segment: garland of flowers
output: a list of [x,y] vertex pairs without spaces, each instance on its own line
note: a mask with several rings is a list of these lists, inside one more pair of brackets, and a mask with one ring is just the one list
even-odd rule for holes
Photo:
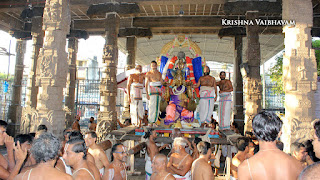
[[176,89],[178,88],[176,86],[172,88],[174,96],[175,95],[179,95],[185,92],[185,87],[183,84],[182,87],[180,91]]

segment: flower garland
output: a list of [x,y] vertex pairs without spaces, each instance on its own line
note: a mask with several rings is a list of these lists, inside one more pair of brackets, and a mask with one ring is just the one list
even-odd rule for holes
[[185,87],[183,84],[182,87],[180,91],[176,89],[178,88],[176,86],[172,88],[172,91],[174,95],[179,95],[185,92]]

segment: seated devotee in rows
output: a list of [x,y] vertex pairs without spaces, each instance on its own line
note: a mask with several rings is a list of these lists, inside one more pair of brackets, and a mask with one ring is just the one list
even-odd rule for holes
[[193,158],[186,152],[185,148],[187,145],[187,143],[185,139],[181,137],[178,137],[174,139],[173,146],[174,152],[175,153],[171,154],[169,161],[167,165],[168,171],[169,172],[174,175],[175,178],[178,179],[184,179],[186,180],[191,179],[191,168],[193,160]]
[[231,171],[232,175],[231,180],[239,178],[238,177],[237,171],[240,164],[246,159],[247,159],[249,151],[249,145],[250,139],[247,137],[239,137],[236,142],[236,147],[238,150],[237,154],[232,158],[231,167]]
[[165,155],[161,154],[158,154],[154,156],[154,158],[152,162],[152,170],[153,172],[150,179],[153,180],[175,180],[175,178],[172,174],[167,171],[167,157]]
[[155,130],[153,129],[149,129],[148,132],[145,133],[144,138],[148,139],[147,140],[146,144],[147,146],[147,151],[145,159],[146,159],[145,169],[146,173],[146,180],[149,180],[152,174],[153,174],[152,167],[151,167],[153,159],[154,159],[155,155],[159,154],[160,151],[166,147],[167,147],[167,144],[163,145],[165,146],[158,147],[155,142],[155,138],[157,137],[157,134]]
[[80,126],[79,122],[80,120],[80,116],[77,115],[75,118],[75,120],[72,125],[72,130],[79,131],[80,131]]
[[109,161],[107,156],[101,147],[96,143],[97,139],[97,135],[94,131],[90,131],[85,134],[85,141],[87,148],[88,146],[88,151],[94,158],[95,164],[96,166],[99,170],[101,177],[104,173],[104,169],[109,165]]
[[63,160],[64,159],[66,164],[72,168],[73,170],[72,176],[74,180],[84,180],[82,179],[90,180],[90,179],[94,180],[98,180],[100,179],[100,175],[96,166],[94,166],[90,165],[86,159],[87,155],[87,150],[86,145],[84,140],[80,138],[74,138],[67,141],[65,148],[65,152],[63,156]]
[[97,124],[95,122],[94,117],[90,117],[88,127],[89,131],[96,131]]
[[126,163],[127,155],[127,151],[125,146],[120,143],[114,145],[113,146],[111,150],[111,161],[112,161],[105,170],[105,172],[102,178],[102,180],[125,180],[127,179],[126,166],[125,161]]
[[198,143],[197,148],[197,149],[199,153],[200,154],[198,159],[195,160],[192,164],[191,172],[192,176],[192,180],[210,180],[214,179],[214,175],[210,164],[208,162],[210,161],[212,152],[210,143],[201,141],[203,142]]
[[255,135],[259,141],[259,152],[250,158],[242,162],[238,168],[238,179],[241,180],[249,179],[270,180],[279,179],[286,180],[297,179],[302,169],[301,163],[289,155],[278,149],[276,145],[276,139],[280,136],[281,132],[282,122],[278,116],[273,113],[264,111],[259,113],[253,118],[252,125],[253,130]]
[[30,180],[28,179],[36,180],[40,179],[53,180],[68,180],[68,179],[72,180],[71,176],[54,168],[54,166],[58,157],[59,152],[60,148],[60,143],[59,139],[52,134],[50,133],[43,133],[36,139],[34,141],[32,145],[31,152],[32,156],[36,159],[37,165],[33,168],[22,173],[15,177],[16,180]]
[[307,165],[306,158],[308,154],[307,155],[306,146],[305,148],[304,144],[297,142],[295,142],[291,144],[291,153],[292,157],[293,157],[300,162],[303,168],[305,168]]

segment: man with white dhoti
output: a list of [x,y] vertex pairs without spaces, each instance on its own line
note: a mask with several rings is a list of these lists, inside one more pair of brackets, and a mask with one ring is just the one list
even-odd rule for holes
[[214,104],[217,99],[217,87],[215,78],[209,75],[210,74],[210,70],[208,66],[207,65],[204,69],[204,76],[200,77],[197,84],[193,86],[195,87],[193,88],[198,88],[201,84],[199,95],[200,93],[200,99],[199,103],[198,108],[201,124],[206,123],[210,124],[211,122],[211,116],[213,112],[214,108]]
[[147,99],[149,100],[149,108],[148,113],[149,111],[148,118],[149,123],[155,123],[158,119],[160,112],[161,91],[161,87],[162,83],[163,82],[161,73],[157,70],[157,65],[156,61],[152,61],[151,64],[151,71],[149,71],[146,75],[146,79],[145,83]]
[[218,85],[220,90],[219,93],[220,98],[219,99],[219,108],[218,112],[219,120],[219,129],[221,130],[225,130],[230,129],[230,122],[232,111],[232,97],[231,92],[233,91],[233,87],[231,81],[226,79],[225,78],[226,74],[223,70],[221,73],[220,71],[220,77],[221,81],[217,82],[217,86]]
[[127,88],[129,96],[130,109],[131,123],[134,125],[139,125],[144,115],[144,109],[142,100],[143,84],[144,79],[145,75],[142,73],[142,69],[141,65],[137,65],[135,69],[136,71],[136,73],[130,75],[128,81]]

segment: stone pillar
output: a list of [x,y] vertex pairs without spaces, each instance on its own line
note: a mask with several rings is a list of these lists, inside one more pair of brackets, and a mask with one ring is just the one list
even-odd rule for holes
[[116,78],[118,59],[118,45],[117,43],[118,39],[119,25],[120,19],[117,13],[111,13],[106,15],[106,24],[108,25],[106,28],[106,34],[105,38],[106,42],[104,48],[102,77],[100,87],[100,110],[98,120],[97,130],[98,140],[100,141],[104,139],[110,131],[116,128],[117,118],[116,106],[117,88],[117,82]]
[[26,42],[25,40],[17,39],[16,48],[16,58],[15,69],[14,82],[12,90],[12,94],[11,103],[9,108],[8,119],[10,119],[12,123],[12,124],[9,125],[8,132],[11,136],[14,136],[18,127],[17,127],[20,121],[22,112],[21,99],[21,95],[23,74],[24,66],[24,57],[26,49]]
[[[128,52],[127,61],[127,70],[134,68],[135,68],[136,53],[137,47],[137,38],[134,36],[130,36],[132,37],[127,37],[126,47]],[[122,115],[122,119],[130,118],[129,103],[129,96],[126,92],[125,94],[124,101],[124,110]],[[128,90],[127,91],[128,93]]]
[[[252,119],[257,113],[261,111],[262,87],[260,72],[260,64],[261,58],[260,54],[259,31],[259,25],[248,26],[250,25],[246,26],[247,42],[247,60],[249,71],[245,80],[244,90],[245,96],[245,127],[244,131],[250,131],[252,128]],[[259,18],[258,12],[252,11],[248,11],[245,18],[253,20]]]
[[243,81],[242,76],[240,72],[240,66],[242,62],[242,36],[235,36],[234,39],[234,57],[235,55],[234,64],[234,70],[233,83],[234,91],[233,89],[234,97],[233,95],[234,111],[234,119],[240,126],[243,131],[244,122],[244,118],[243,99]]
[[69,69],[67,85],[67,93],[65,99],[65,105],[68,110],[68,112],[66,115],[66,127],[71,127],[72,124],[74,120],[75,115],[74,111],[75,101],[75,96],[76,76],[76,64],[78,48],[78,38],[74,37],[70,37],[68,43],[68,49],[69,59],[68,61],[69,65]]
[[288,20],[295,20],[295,25],[286,26],[282,29],[285,34],[285,52],[283,58],[283,77],[285,96],[285,115],[282,141],[285,143],[284,151],[289,152],[290,150],[290,144],[296,141],[301,141],[309,139],[313,137],[313,131],[312,123],[315,117],[315,92],[317,89],[317,74],[315,53],[311,46],[312,39],[311,34],[311,28],[313,25],[313,9],[311,0],[283,0],[283,5],[282,9],[283,19]]
[[43,48],[40,49],[38,60],[39,64],[39,72],[37,72],[36,85],[39,86],[39,92],[37,98],[37,103],[36,112],[32,115],[31,122],[31,131],[35,131],[35,130],[39,124],[45,124],[51,132],[57,135],[61,135],[63,130],[65,127],[65,112],[63,109],[63,87],[65,89],[68,70],[67,55],[65,50],[66,44],[66,36],[70,29],[70,23],[71,19],[69,11],[69,1],[53,0],[47,0],[45,5],[43,19],[43,29],[45,32],[44,43]]

